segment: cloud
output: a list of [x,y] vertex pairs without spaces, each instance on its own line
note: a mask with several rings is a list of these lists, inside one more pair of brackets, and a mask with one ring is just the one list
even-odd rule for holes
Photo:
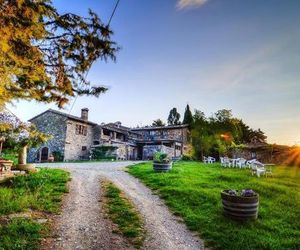
[[208,0],[178,0],[177,5],[177,7],[179,10],[191,8],[197,8],[205,4]]

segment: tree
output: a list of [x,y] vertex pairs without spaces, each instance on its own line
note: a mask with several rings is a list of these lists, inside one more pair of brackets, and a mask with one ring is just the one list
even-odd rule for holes
[[266,138],[264,134],[260,129],[256,130],[253,130],[240,119],[233,117],[231,110],[222,109],[218,111],[211,117],[207,119],[202,111],[196,110],[193,117],[194,123],[191,132],[192,144],[194,149],[194,153],[196,158],[201,159],[205,155],[215,155],[215,156],[227,154],[232,148],[243,148],[243,143],[256,142],[265,142]]
[[184,115],[183,122],[181,123],[189,125],[190,129],[192,126],[194,121],[192,113],[188,104],[187,104]]
[[232,110],[222,109],[220,110],[218,110],[215,114],[215,119],[219,122],[224,122],[228,121],[233,117],[232,112]]
[[161,119],[157,119],[153,121],[152,126],[156,127],[160,127],[165,126],[165,124]]
[[2,147],[3,143],[8,140],[13,147],[18,151],[19,155],[19,164],[26,164],[27,152],[27,147],[31,146],[34,147],[42,143],[46,142],[50,137],[36,130],[35,126],[33,124],[25,123],[21,122],[16,116],[7,111],[2,111],[4,112],[0,112],[0,139],[0,153],[1,155]]
[[168,125],[180,125],[180,114],[178,113],[176,108],[174,107],[175,108],[171,109],[168,117]]
[[52,4],[51,0],[2,0],[0,7],[0,97],[1,95],[0,106],[15,99],[35,100],[42,102],[55,102],[61,108],[74,94],[98,96],[107,90],[102,86],[93,86],[86,79],[86,75],[94,62],[99,58],[106,61],[110,59],[115,60],[116,53],[119,49],[111,39],[112,32],[107,24],[106,26],[95,13],[89,10],[89,17],[82,17],[71,13],[59,14]]

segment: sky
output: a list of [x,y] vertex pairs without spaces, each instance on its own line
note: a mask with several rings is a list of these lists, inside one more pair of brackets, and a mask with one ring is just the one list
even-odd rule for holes
[[[188,103],[192,109],[199,109],[209,116],[221,108],[231,109],[236,117],[240,118],[254,129],[262,129],[268,137],[268,142],[293,145],[300,142],[300,28],[300,1],[296,0],[141,0],[121,0],[111,23],[111,27],[114,32],[113,38],[121,48],[117,55],[117,62],[95,62],[87,78],[97,84],[108,86],[110,90],[98,98],[80,97],[74,102],[73,100],[61,111],[79,116],[81,108],[88,107],[90,120],[98,123],[120,121],[125,125],[133,127],[151,124],[154,119],[160,118],[166,121],[170,109],[176,107],[183,117],[185,107]],[[54,4],[60,13],[71,12],[85,16],[89,7],[98,14],[104,23],[108,22],[116,1],[112,0],[87,0],[83,1],[55,0]],[[9,107],[21,119],[26,120],[50,108],[58,109],[55,105],[21,101]]]

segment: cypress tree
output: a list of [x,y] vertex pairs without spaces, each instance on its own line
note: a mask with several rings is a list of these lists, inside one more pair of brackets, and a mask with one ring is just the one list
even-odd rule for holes
[[194,121],[192,113],[188,104],[187,104],[184,115],[183,122],[181,123],[189,125],[190,128],[193,124],[193,120]]

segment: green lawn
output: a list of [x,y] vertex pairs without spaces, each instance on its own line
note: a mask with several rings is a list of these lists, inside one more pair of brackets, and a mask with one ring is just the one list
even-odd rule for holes
[[[154,173],[152,169],[152,163],[143,163],[129,168],[128,172],[134,176],[139,178],[148,186],[154,190],[160,195],[175,214],[181,216],[187,225],[191,230],[199,232],[200,236],[205,240],[206,244],[216,249],[300,249],[300,168],[294,167],[273,167],[273,177],[264,177],[258,178],[250,174],[249,169],[230,169],[221,167],[219,164],[207,165],[197,162],[177,162],[170,173]],[[259,218],[254,222],[241,223],[233,221],[224,217],[222,213],[222,206],[220,196],[220,191],[224,189],[252,189],[259,193],[260,197]]]
[[144,233],[143,225],[142,221],[137,211],[136,211],[131,203],[113,183],[107,183],[104,185],[105,189],[106,205],[110,219],[117,225],[119,230],[136,248],[140,248],[142,246],[145,232]]
[[[41,169],[39,172],[30,174],[25,176],[20,176],[12,179],[7,182],[0,185],[0,218],[6,215],[27,211],[53,213],[55,213],[59,211],[61,201],[63,193],[68,192],[66,185],[69,179],[69,173],[62,170],[48,169]],[[9,222],[1,225],[1,220],[0,223],[0,249],[38,249],[39,241],[41,237],[42,230],[45,230],[45,227],[39,224],[32,219],[16,218]]]

